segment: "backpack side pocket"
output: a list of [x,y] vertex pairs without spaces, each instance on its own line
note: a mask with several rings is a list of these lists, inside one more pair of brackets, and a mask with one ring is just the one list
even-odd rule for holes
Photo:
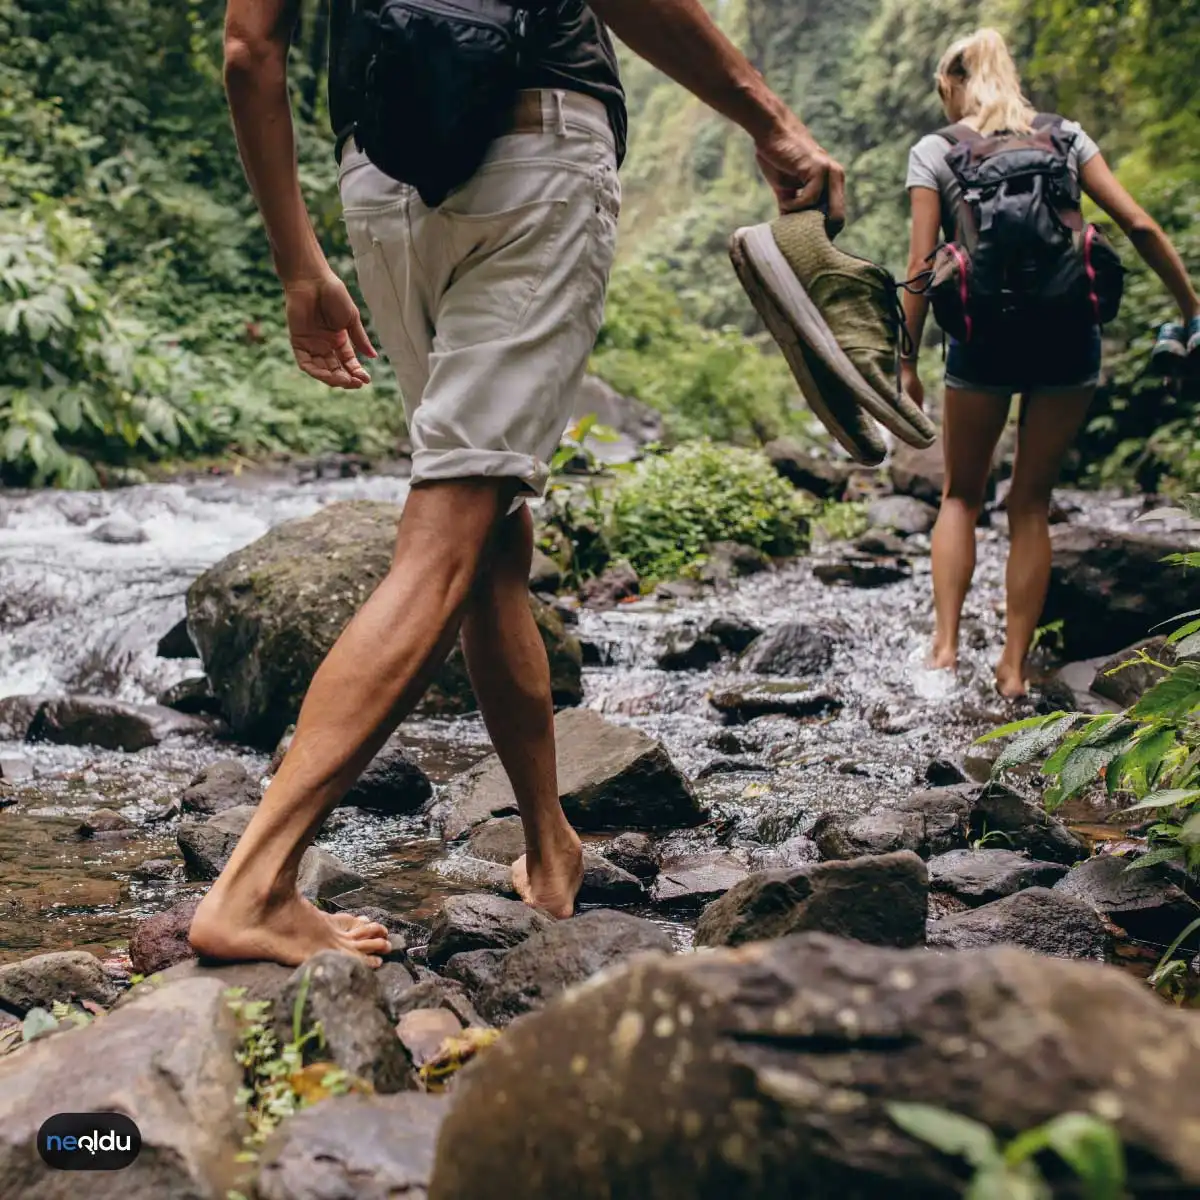
[[970,258],[958,243],[946,243],[938,248],[933,259],[932,272],[927,290],[938,325],[949,335],[959,342],[970,342],[974,331],[970,307]]

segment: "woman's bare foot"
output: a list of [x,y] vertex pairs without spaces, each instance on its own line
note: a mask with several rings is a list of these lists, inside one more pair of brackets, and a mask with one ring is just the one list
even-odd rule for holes
[[552,853],[543,851],[538,864],[530,864],[528,855],[523,855],[512,865],[513,888],[525,903],[557,919],[564,919],[573,916],[576,898],[583,881],[583,867],[582,846],[574,832],[570,830],[570,837],[561,848]]
[[950,645],[942,645],[935,641],[927,661],[929,669],[938,670],[956,670],[958,663],[957,647]]
[[996,668],[995,677],[995,685],[999,694],[1006,699],[1022,699],[1028,694],[1029,686],[1025,678],[1024,663],[1015,669],[1002,661]]
[[390,949],[390,937],[383,926],[349,914],[325,914],[294,891],[277,899],[255,902],[236,893],[234,889],[215,885],[198,907],[189,932],[190,945],[200,956],[221,961],[272,961],[287,966],[298,966],[319,951],[331,949],[363,957],[373,968]]

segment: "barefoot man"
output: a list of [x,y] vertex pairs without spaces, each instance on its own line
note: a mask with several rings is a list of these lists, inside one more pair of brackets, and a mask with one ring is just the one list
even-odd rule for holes
[[[339,639],[310,684],[290,750],[223,873],[198,908],[189,936],[196,951],[213,958],[298,964],[324,948],[359,954],[375,964],[388,945],[384,928],[355,917],[323,914],[295,890],[299,861],[329,813],[424,691],[459,636],[484,720],[517,797],[528,853],[514,867],[514,887],[525,901],[560,919],[572,915],[582,873],[581,846],[558,801],[549,663],[527,600],[533,529],[525,498],[541,494],[601,320],[621,201],[616,172],[625,148],[626,109],[606,23],[634,50],[750,134],[763,172],[786,212],[827,203],[831,225],[842,220],[844,174],[694,0],[551,0],[545,17],[551,24],[517,100],[509,133],[493,143],[483,170],[436,208],[374,167],[350,137],[355,84],[342,67],[352,0],[332,0],[330,110],[339,141],[341,196],[362,292],[403,392],[413,449],[412,487],[399,527],[392,569]],[[300,0],[229,0],[225,41],[226,85],[243,163],[267,230],[298,366],[332,388],[357,389],[370,383],[361,360],[376,357],[354,301],[323,255],[300,192],[286,73],[288,50]]]

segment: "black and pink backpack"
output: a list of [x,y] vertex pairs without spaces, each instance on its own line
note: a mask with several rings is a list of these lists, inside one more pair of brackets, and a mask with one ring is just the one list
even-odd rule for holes
[[935,251],[928,291],[939,326],[960,342],[1015,334],[1047,323],[1103,325],[1115,318],[1122,298],[1124,269],[1116,252],[1098,228],[1083,221],[1079,184],[1068,166],[1073,135],[1064,131],[1062,117],[1041,113],[1028,134],[1001,132],[986,136],[961,123],[938,131],[953,146],[946,159],[963,192],[955,219],[955,238]]

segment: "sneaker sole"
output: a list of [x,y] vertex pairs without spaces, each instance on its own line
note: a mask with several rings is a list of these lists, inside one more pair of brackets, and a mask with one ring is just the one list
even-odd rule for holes
[[1193,351],[1190,355],[1188,348],[1182,344],[1168,342],[1157,345],[1152,352],[1150,360],[1151,369],[1166,374],[1172,374],[1180,367],[1189,363],[1190,358],[1200,360],[1200,355]]
[[[888,402],[865,380],[841,347],[816,305],[806,292],[777,246],[769,223],[737,230],[731,240],[731,258],[735,250],[751,269],[747,272],[739,271],[741,282],[758,309],[761,297],[782,316],[791,333],[787,341],[798,340],[802,346],[818,357],[828,370],[849,392],[858,406],[903,441],[918,449],[925,449],[935,441],[936,429],[922,411],[905,398],[906,412]],[[781,341],[781,347],[787,355],[786,343]]]
[[846,418],[834,413],[817,383],[806,355],[806,344],[799,335],[796,327],[779,307],[756,273],[746,252],[743,235],[747,230],[738,230],[731,239],[729,247],[730,258],[743,288],[784,356],[807,404],[828,431],[858,463],[875,467],[886,459],[887,447],[880,429],[857,406],[844,385],[839,389],[846,394]]

